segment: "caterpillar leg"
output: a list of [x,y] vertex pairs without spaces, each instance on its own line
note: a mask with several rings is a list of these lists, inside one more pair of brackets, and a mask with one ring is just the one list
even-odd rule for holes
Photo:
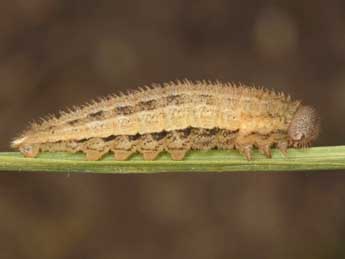
[[235,140],[235,148],[248,160],[252,160],[252,151],[257,139],[256,135],[252,134],[248,135],[238,135],[238,136]]
[[32,158],[37,157],[40,151],[40,144],[32,144],[30,145],[24,145],[19,148],[19,150],[25,157]]
[[86,155],[86,159],[89,161],[96,161],[101,159],[106,152],[107,154],[107,151],[105,152],[94,150],[88,150],[84,151]]
[[113,141],[112,139],[110,146],[110,150],[114,155],[114,159],[120,161],[127,160],[131,155],[137,151],[136,146],[138,142],[138,137],[136,136],[130,136],[120,135],[122,136],[117,136]]
[[277,147],[284,156],[287,156],[288,142],[286,141],[280,141],[277,143]]
[[274,134],[270,134],[270,136],[262,135],[257,136],[257,140],[255,145],[258,147],[259,151],[267,157],[270,158],[272,157],[271,150],[271,146],[276,146],[286,157],[287,153],[288,143],[284,134],[280,133],[272,133]]
[[183,160],[186,154],[191,148],[191,138],[190,140],[191,131],[190,129],[186,129],[184,130],[179,130],[170,132],[167,136],[164,143],[164,148],[170,155],[172,160]]
[[265,135],[256,133],[244,136],[240,136],[235,139],[235,147],[245,156],[247,160],[252,160],[251,152],[254,146],[258,148],[259,152],[266,156],[268,158],[272,158],[271,147],[275,145],[281,152],[286,155],[287,151],[288,144],[286,140],[286,136],[282,133],[273,133]]
[[170,155],[172,160],[183,160],[185,156],[188,151],[187,149],[171,149],[167,151]]
[[241,154],[245,156],[245,157],[248,161],[251,160],[252,160],[252,153],[253,145],[251,144],[238,144],[236,145],[236,149],[238,149]]
[[145,161],[146,160],[155,160],[160,153],[162,151],[158,150],[160,151],[154,150],[143,150],[139,152],[142,154],[142,155]]
[[145,161],[146,160],[155,160],[160,153],[164,150],[164,139],[167,133],[163,132],[162,133],[158,133],[146,134],[141,136],[139,141],[138,142],[137,150],[141,153]]
[[109,147],[105,141],[101,138],[91,138],[83,143],[83,145],[81,149],[86,155],[86,159],[90,161],[94,161],[99,160],[107,153],[108,153],[110,148]]
[[258,147],[259,151],[263,154],[268,158],[272,158],[271,145],[271,143],[266,143],[268,144],[264,144],[258,145]]
[[268,158],[272,158],[271,147],[274,143],[274,139],[270,136],[255,133],[253,134],[242,136],[240,136],[235,139],[235,145],[236,149],[238,149],[240,153],[244,155],[247,160],[251,160],[252,158],[252,151],[254,146],[258,148],[259,152],[263,154]]

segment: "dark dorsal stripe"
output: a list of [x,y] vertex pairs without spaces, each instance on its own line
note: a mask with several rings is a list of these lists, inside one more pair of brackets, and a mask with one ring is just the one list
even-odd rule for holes
[[114,116],[127,116],[138,112],[145,111],[150,111],[164,107],[169,106],[178,105],[182,105],[186,103],[190,103],[192,98],[195,100],[197,97],[199,100],[199,102],[203,102],[206,104],[214,104],[215,101],[213,96],[207,95],[203,95],[191,97],[190,96],[179,94],[181,95],[172,95],[161,98],[144,101],[139,102],[131,106],[127,105],[128,106],[116,106],[113,110],[107,111],[100,111],[88,114],[86,118],[81,119],[77,119],[72,121],[67,122],[70,126],[74,126],[88,122],[93,121],[100,120],[107,117]]

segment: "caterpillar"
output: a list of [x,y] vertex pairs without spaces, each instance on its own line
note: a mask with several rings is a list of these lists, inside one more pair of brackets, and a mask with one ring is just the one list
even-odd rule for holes
[[145,87],[125,94],[113,95],[83,106],[74,108],[31,124],[25,132],[11,142],[11,147],[18,150],[26,157],[35,157],[41,152],[85,152],[87,160],[100,160],[107,152],[113,152],[115,160],[126,160],[134,153],[139,152],[145,160],[153,160],[163,151],[168,152],[173,160],[182,160],[189,150],[230,149],[236,149],[248,159],[252,160],[252,148],[256,148],[267,157],[271,157],[271,147],[277,147],[285,156],[289,147],[307,147],[318,137],[320,129],[320,119],[317,111],[311,106],[302,105],[301,101],[292,100],[289,95],[271,90],[219,82],[183,80]]

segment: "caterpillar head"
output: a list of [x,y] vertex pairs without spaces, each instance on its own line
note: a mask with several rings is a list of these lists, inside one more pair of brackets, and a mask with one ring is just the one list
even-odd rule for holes
[[318,112],[312,107],[306,106],[299,107],[292,120],[289,126],[288,131],[289,140],[290,146],[297,147],[306,147],[310,145],[319,135],[320,129],[320,118]]

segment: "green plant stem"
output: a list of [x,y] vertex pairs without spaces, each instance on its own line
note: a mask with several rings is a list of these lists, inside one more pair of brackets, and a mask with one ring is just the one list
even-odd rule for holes
[[290,171],[321,170],[326,170],[345,169],[345,146],[332,146],[330,147],[317,147],[306,149],[289,149],[287,157],[283,156],[278,150],[272,150],[273,157],[270,160],[254,150],[252,161],[247,161],[236,151],[220,151],[216,150],[206,151],[191,151],[183,161],[173,161],[168,154],[164,153],[159,156],[157,160],[153,161],[144,161],[140,155],[134,155],[129,161],[114,161],[110,153],[102,161],[86,161],[84,154],[56,153],[42,153],[36,158],[25,158],[18,152],[0,153],[0,171],[14,171],[27,172],[31,171],[44,172],[59,172],[70,173],[74,172],[85,173],[157,173],[180,172],[238,172],[242,171],[253,172],[263,171],[267,172]]

